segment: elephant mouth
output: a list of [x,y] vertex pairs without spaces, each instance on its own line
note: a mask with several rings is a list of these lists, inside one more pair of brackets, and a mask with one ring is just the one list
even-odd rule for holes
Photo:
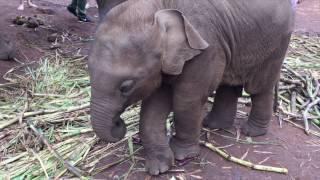
[[113,117],[112,123],[113,121],[113,128],[111,129],[111,133],[112,137],[117,138],[119,140],[123,138],[126,133],[126,125],[124,121],[120,116],[122,113],[120,113],[116,115],[114,119]]
[[114,117],[112,121],[115,127],[116,125],[117,127],[123,124],[124,123],[124,119],[121,118],[120,115],[116,115],[118,116],[115,116],[115,119]]
[[91,120],[92,126],[95,132],[100,139],[107,142],[116,142],[120,140],[125,136],[126,132],[126,126],[123,120],[120,116],[123,111],[119,111],[114,114],[111,112],[106,111],[102,108],[99,106],[95,106],[94,102],[93,104],[92,102],[92,109],[94,109],[91,113]]

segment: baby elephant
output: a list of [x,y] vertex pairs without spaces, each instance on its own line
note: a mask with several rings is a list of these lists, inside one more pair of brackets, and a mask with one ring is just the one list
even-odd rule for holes
[[15,45],[10,38],[2,34],[0,34],[0,60],[10,60],[14,58],[16,53],[16,50]]
[[[169,170],[174,158],[180,160],[198,155],[199,151],[198,143],[202,124],[202,113],[209,94],[216,90],[216,97],[213,108],[203,123],[210,128],[223,128],[231,126],[235,117],[237,100],[243,87],[251,96],[252,107],[248,122],[242,127],[242,131],[245,135],[256,136],[265,134],[272,114],[273,89],[278,78],[292,32],[294,14],[292,5],[290,0],[222,0],[128,0],[112,9],[98,27],[95,40],[92,47],[89,59],[89,70],[92,88],[91,107],[91,120],[94,131],[103,141],[114,142],[123,138],[126,132],[126,127],[120,115],[128,106],[142,99],[142,106],[140,124],[140,134],[146,155],[146,170],[154,176]],[[165,120],[170,112],[174,112],[174,125],[176,133],[169,141],[166,135]]]

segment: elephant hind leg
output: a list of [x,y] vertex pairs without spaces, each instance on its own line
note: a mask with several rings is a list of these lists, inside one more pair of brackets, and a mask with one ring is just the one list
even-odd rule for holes
[[290,37],[286,38],[282,40],[281,47],[278,48],[278,51],[275,51],[272,56],[268,57],[261,66],[261,67],[253,71],[249,76],[248,80],[244,86],[245,90],[251,95],[252,106],[248,121],[243,125],[242,129],[242,133],[249,136],[260,136],[266,134],[269,123],[272,116],[274,92],[275,85],[280,77],[281,66],[283,62],[288,42]]
[[256,94],[251,96],[252,104],[252,106],[248,121],[242,126],[242,133],[248,136],[253,136],[251,137],[260,136],[266,134],[272,114],[273,100],[273,93],[272,89],[262,93]]
[[211,112],[206,116],[202,124],[206,127],[213,129],[229,128],[232,127],[236,114],[238,97],[241,96],[242,90],[242,86],[220,86],[217,91],[216,94]]

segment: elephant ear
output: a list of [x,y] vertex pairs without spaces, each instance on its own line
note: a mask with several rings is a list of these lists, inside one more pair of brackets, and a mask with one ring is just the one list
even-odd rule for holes
[[161,51],[162,71],[167,74],[174,75],[178,75],[182,72],[185,62],[200,54],[202,50],[206,49],[209,45],[201,36],[198,32],[181,12],[177,10],[171,9],[164,10],[160,10],[155,13],[155,21],[154,23],[160,36]]

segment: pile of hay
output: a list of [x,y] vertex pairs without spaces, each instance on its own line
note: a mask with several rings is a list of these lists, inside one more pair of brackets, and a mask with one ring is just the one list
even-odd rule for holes
[[[92,131],[89,120],[89,106],[90,88],[89,79],[86,66],[86,57],[77,57],[69,58],[63,57],[58,54],[54,54],[43,58],[36,69],[27,68],[25,76],[14,73],[25,66],[23,66],[13,69],[6,74],[5,78],[11,82],[3,85],[0,89],[0,139],[1,143],[0,152],[0,179],[9,178],[16,179],[42,179],[52,177],[58,178],[64,176],[89,176],[95,172],[95,166],[110,150],[115,144],[99,149],[94,149],[93,146],[98,140]],[[129,110],[122,115],[128,125],[130,123],[128,137],[137,132],[137,126],[138,114],[136,109]]]
[[[0,84],[0,179],[37,179],[67,177],[89,177],[103,170],[126,160],[135,152],[133,147],[132,136],[138,132],[139,106],[134,106],[130,108],[122,115],[128,127],[128,132],[125,139],[117,143],[100,146],[96,146],[98,139],[93,132],[90,123],[89,107],[90,87],[86,63],[86,57],[81,56],[75,57],[65,57],[56,53],[42,58],[36,69],[26,68],[26,64],[9,71],[4,78],[8,80],[8,84]],[[309,133],[320,136],[319,126],[320,122],[320,92],[319,88],[320,70],[320,37],[293,36],[290,49],[283,69],[279,91],[280,114],[282,119],[304,129]],[[111,155],[119,144],[123,144],[128,140],[128,156],[123,158],[118,161],[103,167],[97,168],[97,164],[101,159]],[[25,68],[26,74],[20,75],[15,72]]]
[[[310,133],[319,137],[320,137],[319,129],[320,125],[320,37],[297,36],[293,36],[291,40],[289,51],[282,69],[279,88],[280,118],[280,126],[283,120],[290,122],[290,120],[303,121],[305,131],[308,135]],[[315,130],[310,129],[310,121]],[[299,124],[293,124],[296,126],[302,128]]]

